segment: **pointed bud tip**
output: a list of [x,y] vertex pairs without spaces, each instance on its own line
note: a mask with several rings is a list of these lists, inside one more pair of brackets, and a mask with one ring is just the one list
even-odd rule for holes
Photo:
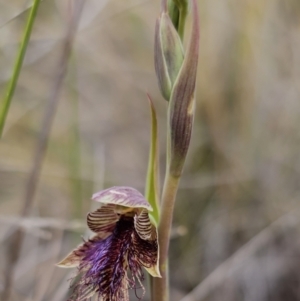
[[171,94],[172,88],[175,82],[182,64],[184,57],[183,51],[183,47],[179,36],[168,14],[169,13],[162,12],[156,23],[155,34],[155,49],[154,53],[155,67],[156,74],[158,79],[158,83],[162,94],[165,99],[169,100]]

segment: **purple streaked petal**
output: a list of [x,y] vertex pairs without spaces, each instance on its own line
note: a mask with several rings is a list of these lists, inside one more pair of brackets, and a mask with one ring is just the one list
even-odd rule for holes
[[96,233],[103,232],[113,232],[114,229],[117,221],[119,220],[119,216],[115,212],[114,210],[115,206],[113,205],[105,205],[93,212],[90,212],[87,216],[87,224],[91,231],[96,232]]
[[131,256],[127,256],[130,258],[130,257],[135,258],[135,259],[140,265],[144,267],[151,276],[156,277],[161,277],[160,272],[158,267],[159,265],[159,248],[157,239],[156,230],[154,233],[155,237],[151,240],[143,240],[136,231],[132,234],[133,247],[130,251]]
[[[87,286],[92,291],[98,294],[101,301],[128,301],[128,288],[133,282],[127,277],[128,259],[128,254],[130,249],[132,249],[132,234],[134,231],[134,224],[133,217],[121,216],[119,221],[118,221],[112,234],[108,236],[103,240],[95,241],[86,248],[81,260],[78,270],[78,275],[80,276],[80,280],[73,285],[73,294],[70,301],[85,300],[81,298],[81,294],[87,290]],[[136,260],[136,265],[140,266]],[[81,299],[77,299],[79,295]]]
[[66,256],[63,260],[56,264],[57,266],[65,268],[69,268],[78,267],[80,264],[82,259],[87,251],[94,243],[102,241],[110,234],[106,234],[102,233],[97,235],[96,235],[87,241],[80,245]]
[[[160,277],[158,266],[158,250],[157,235],[155,227],[151,225],[147,210],[137,210],[130,214],[119,215],[116,223],[114,220],[113,229],[109,232],[100,231],[96,236],[77,248],[60,263],[61,266],[78,266],[77,276],[73,280],[71,287],[73,291],[71,296],[68,301],[89,301],[93,294],[98,294],[97,301],[129,301],[128,292],[128,288],[135,288],[142,285],[143,275],[142,266],[154,277]],[[108,225],[105,223],[100,224],[100,229],[97,224],[98,217],[96,213],[96,216],[90,215],[90,225],[93,230],[103,230],[102,225]],[[104,205],[101,209],[111,211],[114,205]],[[130,274],[126,274],[129,268]]]
[[134,216],[134,224],[136,232],[137,232],[141,239],[146,240],[147,240],[151,239],[153,231],[153,227],[150,220],[148,213],[146,210],[142,210],[141,213]]
[[140,192],[133,188],[129,187],[115,186],[102,191],[98,192],[93,195],[92,200],[105,204],[109,204],[120,205],[125,207],[134,208],[141,208],[146,209],[149,211],[153,211],[152,207]]
[[82,258],[78,256],[73,252],[75,251],[72,251],[62,260],[58,263],[56,264],[58,267],[65,268],[71,268],[79,266],[81,259]]

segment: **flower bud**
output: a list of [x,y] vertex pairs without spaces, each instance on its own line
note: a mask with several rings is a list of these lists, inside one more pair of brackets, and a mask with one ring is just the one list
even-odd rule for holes
[[168,0],[167,4],[168,8],[168,12],[174,26],[177,31],[178,31],[178,27],[179,23],[180,13],[178,8],[177,3],[176,3],[172,0]]
[[182,41],[183,39],[184,31],[186,20],[186,19],[188,12],[188,0],[168,0],[167,3],[167,8],[170,18],[171,19],[173,24],[181,39]]
[[182,64],[184,57],[182,45],[180,38],[167,12],[162,12],[156,23],[155,36],[155,68],[158,79],[159,86],[162,94],[165,99],[169,101],[172,89],[175,82]]
[[193,21],[189,47],[186,54],[181,68],[175,83],[173,87],[170,99],[169,112],[170,150],[170,173],[174,176],[180,176],[189,146],[192,130],[194,114],[195,100],[195,87],[197,71],[199,46],[199,21],[197,11],[197,5],[196,0],[193,0]]

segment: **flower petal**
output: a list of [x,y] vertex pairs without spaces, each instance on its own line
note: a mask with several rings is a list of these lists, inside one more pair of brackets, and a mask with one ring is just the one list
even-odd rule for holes
[[119,216],[115,213],[114,208],[116,208],[112,205],[105,205],[93,212],[90,212],[87,216],[87,222],[88,226],[92,231],[97,233],[102,232],[112,232],[115,226],[117,221],[119,220]]
[[134,224],[136,232],[137,232],[141,239],[146,240],[150,240],[152,236],[153,230],[152,231],[153,226],[152,225],[147,211],[146,210],[142,210],[140,214],[134,216]]
[[79,256],[74,252],[76,251],[72,251],[62,260],[58,263],[57,262],[56,266],[64,268],[71,268],[79,266],[81,258],[81,256]]
[[159,265],[157,260],[157,262],[154,266],[148,267],[150,268],[145,267],[146,271],[153,277],[157,277],[160,278],[162,277],[159,270]]
[[78,267],[81,262],[82,259],[85,255],[87,251],[91,248],[94,243],[104,240],[110,234],[106,233],[102,233],[96,235],[87,241],[80,245],[66,256],[63,260],[56,264],[58,266],[64,268],[69,268]]
[[81,296],[83,295],[89,287],[90,292],[95,292],[98,296],[99,300],[104,301],[129,301],[128,297],[129,279],[128,281],[127,270],[128,266],[127,255],[132,246],[132,234],[134,231],[134,224],[133,217],[121,216],[119,221],[116,224],[113,233],[110,234],[106,233],[106,239],[95,241],[89,245],[81,259],[78,269],[79,282],[75,277],[73,287],[73,293],[69,301],[87,300]]
[[133,234],[133,245],[134,247],[132,252],[133,254],[132,256],[136,258],[137,262],[144,267],[151,276],[156,277],[161,277],[159,269],[159,250],[156,231],[154,227],[153,226],[153,230],[152,235],[154,235],[153,239],[149,240],[143,240],[136,231]]
[[117,187],[112,187],[102,191],[98,192],[93,195],[92,200],[105,204],[109,204],[120,205],[125,207],[134,208],[143,208],[149,211],[153,211],[152,207],[140,192],[133,188],[129,187],[115,186]]

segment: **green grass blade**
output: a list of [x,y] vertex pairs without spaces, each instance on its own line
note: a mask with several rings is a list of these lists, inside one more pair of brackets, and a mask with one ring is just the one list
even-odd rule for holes
[[35,0],[31,8],[30,12],[25,29],[23,38],[20,47],[15,63],[12,76],[8,84],[7,91],[4,98],[2,105],[1,103],[0,116],[0,139],[2,136],[4,127],[6,119],[15,90],[19,76],[23,63],[27,47],[31,34],[33,26],[37,12],[40,2],[40,0]]
[[71,58],[70,70],[69,75],[69,87],[72,98],[71,109],[72,113],[71,118],[69,152],[69,164],[70,180],[71,192],[73,203],[73,218],[81,218],[83,206],[82,199],[83,198],[82,193],[83,184],[81,178],[81,146],[80,135],[79,108],[78,82],[77,75],[77,61],[74,53]]
[[151,139],[149,159],[148,167],[147,176],[146,182],[145,197],[153,208],[153,212],[149,215],[152,217],[153,222],[157,225],[159,221],[159,197],[158,178],[159,174],[158,153],[158,134],[157,123],[156,112],[152,101],[149,95],[147,95],[150,104],[151,114]]

